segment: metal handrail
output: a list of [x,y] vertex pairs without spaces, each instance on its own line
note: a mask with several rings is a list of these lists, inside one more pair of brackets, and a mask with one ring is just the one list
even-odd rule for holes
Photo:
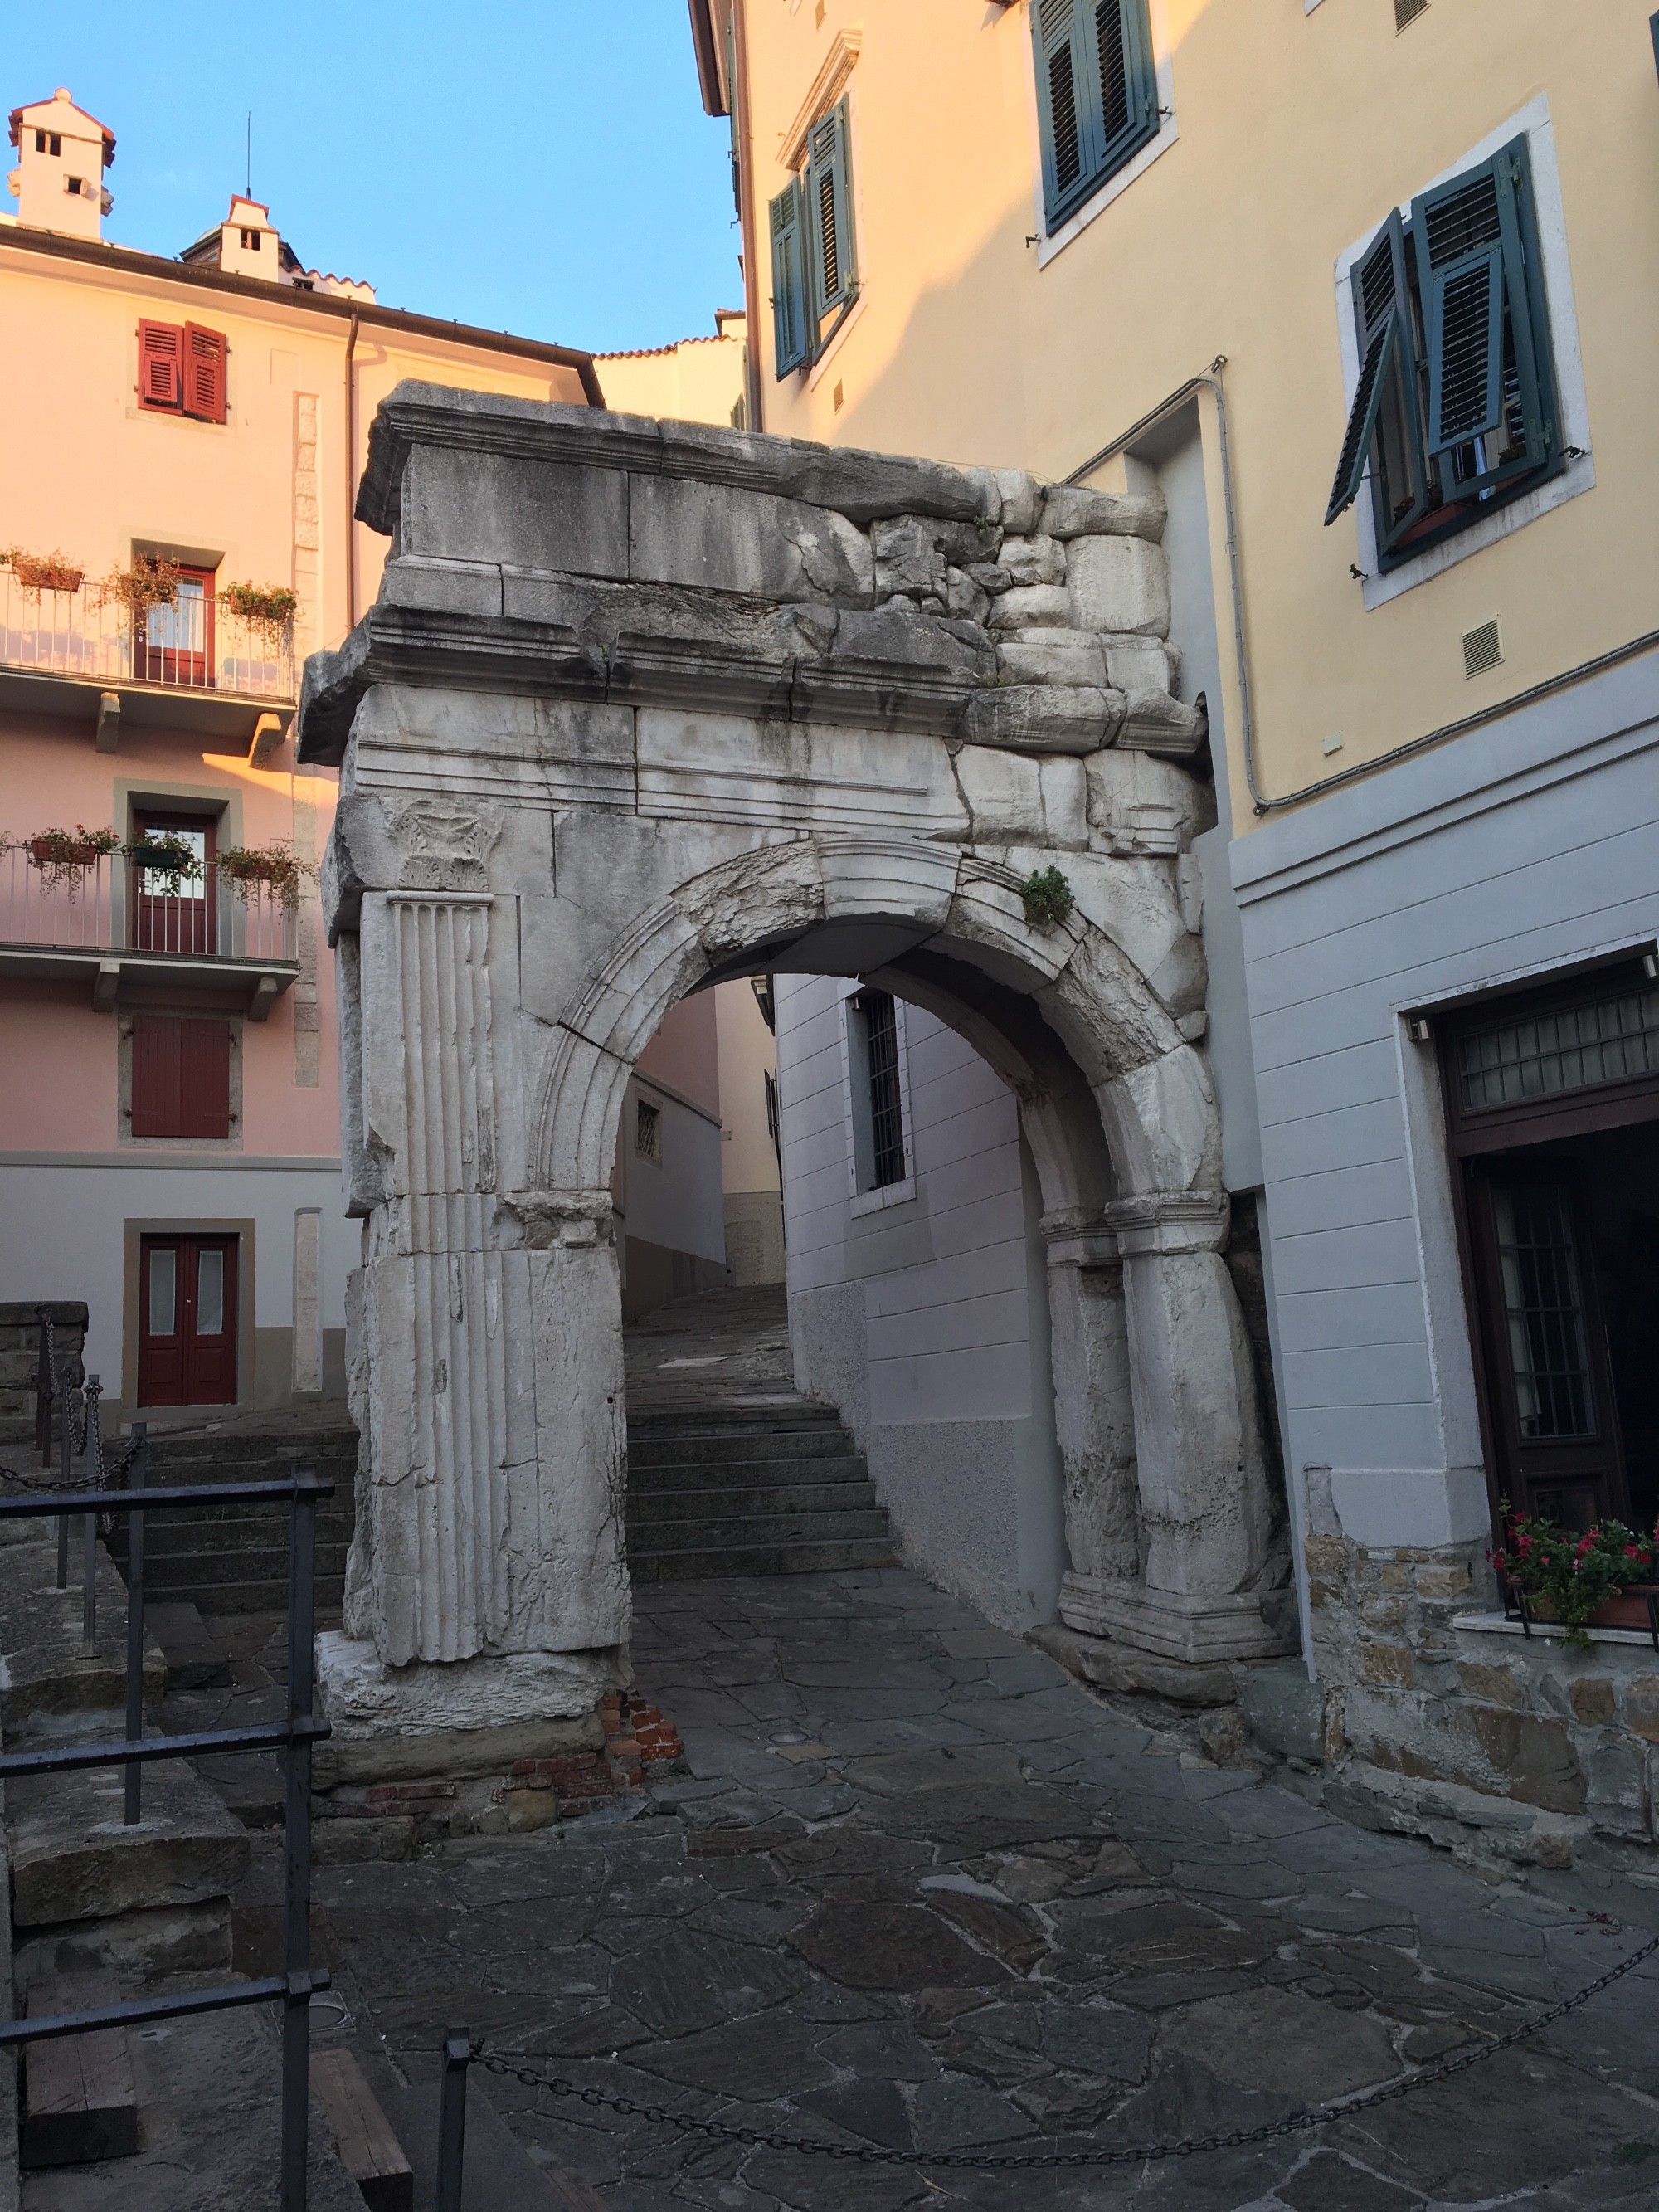
[[[335,1488],[303,1467],[288,1479],[149,1489],[144,1481],[145,1425],[135,1424],[131,1486],[98,1492],[95,1510],[89,1513],[85,1489],[0,1498],[0,1520],[58,1517],[65,1546],[69,1515],[85,1512],[93,1528],[98,1514],[131,1514],[134,1535],[128,1577],[125,1735],[122,1741],[0,1754],[0,1778],[121,1765],[125,1772],[125,1821],[139,1820],[143,1767],[154,1759],[279,1748],[285,1750],[283,1972],[280,1977],[0,2023],[0,2049],[116,2026],[270,2002],[283,2005],[280,2212],[306,2212],[308,2122],[309,2021],[311,1996],[331,1986],[329,1973],[310,1964],[311,1857],[310,1854],[311,1747],[331,1732],[314,1715],[314,1577],[316,1508]],[[290,1502],[288,1711],[284,1722],[184,1735],[147,1737],[143,1733],[143,1522],[144,1515],[217,1504],[285,1499]],[[63,1464],[67,1477],[72,1418],[67,1382],[64,1391]],[[97,1442],[95,1390],[82,1440]]]

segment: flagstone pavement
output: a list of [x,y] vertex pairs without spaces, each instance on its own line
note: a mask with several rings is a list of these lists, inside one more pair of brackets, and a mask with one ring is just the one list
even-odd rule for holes
[[[1350,1827],[1252,1770],[1212,1766],[1178,1732],[1073,1684],[1054,1663],[911,1574],[896,1572],[657,1585],[637,1592],[637,1685],[678,1723],[690,1771],[651,1790],[632,1819],[610,1812],[520,1840],[472,1838],[437,1847],[422,1862],[321,1869],[317,1929],[370,2077],[386,2084],[422,2073],[447,2021],[599,2090],[732,2124],[880,2148],[1027,2156],[1264,2126],[1492,2037],[1604,1972],[1659,1925],[1659,1893],[1566,1875],[1492,1887],[1425,1844]],[[786,2151],[715,2144],[474,2072],[475,2081],[567,2203],[647,2212],[973,2206],[1030,2212],[1563,2212],[1659,2205],[1659,1960],[1531,2041],[1393,2104],[1245,2148],[1058,2172],[847,2166]],[[278,1861],[264,1849],[238,1924],[257,1926],[277,1895]]]

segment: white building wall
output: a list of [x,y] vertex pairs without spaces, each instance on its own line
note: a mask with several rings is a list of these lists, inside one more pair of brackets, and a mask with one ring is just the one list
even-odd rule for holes
[[1065,1561],[1060,1467],[1054,1434],[1040,1206],[1012,1095],[961,1037],[914,1006],[902,1008],[909,1139],[914,1194],[884,1204],[854,1199],[850,1167],[851,1125],[842,1008],[856,985],[830,978],[777,977],[777,1039],[792,1339],[800,1387],[837,1403],[859,1439],[909,1561],[1012,1626],[1052,1617]]

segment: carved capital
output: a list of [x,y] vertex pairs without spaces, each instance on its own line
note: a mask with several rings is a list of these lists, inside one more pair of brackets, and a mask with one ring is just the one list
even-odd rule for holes
[[474,808],[434,795],[423,795],[387,811],[388,825],[398,852],[398,882],[399,887],[422,890],[483,892],[489,890],[486,860],[501,830],[498,812]]
[[1103,1209],[1104,1218],[1115,1232],[1118,1249],[1125,1258],[1219,1250],[1225,1240],[1231,1213],[1226,1193],[1209,1191],[1142,1192],[1113,1200]]
[[1118,1266],[1121,1255],[1117,1234],[1098,1211],[1066,1207],[1042,1216],[1040,1225],[1045,1242],[1047,1263],[1049,1267],[1098,1268]]
[[496,1242],[504,1249],[547,1249],[555,1245],[592,1245],[609,1241],[612,1233],[614,1208],[611,1194],[603,1188],[559,1192],[522,1190],[499,1195],[495,1219]]

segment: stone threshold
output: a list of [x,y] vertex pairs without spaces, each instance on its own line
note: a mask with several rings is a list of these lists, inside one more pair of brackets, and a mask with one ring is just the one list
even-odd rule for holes
[[[1455,1630],[1478,1633],[1526,1638],[1526,1624],[1497,1612],[1454,1615],[1451,1626]],[[1650,1631],[1591,1626],[1585,1631],[1593,1644],[1620,1645],[1655,1650],[1654,1641]],[[1531,1625],[1531,1639],[1565,1640],[1565,1631],[1559,1624],[1534,1621]]]

